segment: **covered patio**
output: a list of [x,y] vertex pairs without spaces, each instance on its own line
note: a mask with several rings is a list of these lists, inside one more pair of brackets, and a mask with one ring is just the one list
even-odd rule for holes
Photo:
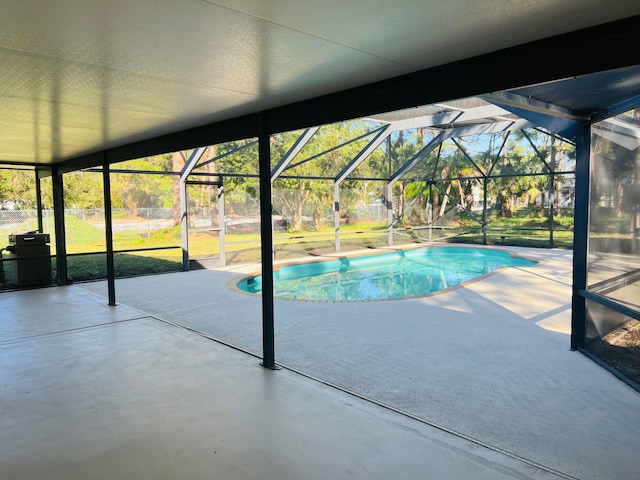
[[[199,478],[199,469],[240,468],[240,451],[257,453],[255,462],[278,478],[347,478],[413,478],[432,475],[447,478],[527,478],[632,479],[640,467],[635,450],[637,408],[640,402],[636,392],[586,357],[569,350],[571,251],[509,249],[541,262],[533,268],[507,269],[443,294],[415,299],[376,302],[334,303],[275,301],[277,350],[282,369],[274,374],[261,368],[260,299],[227,288],[245,273],[229,270],[204,270],[119,280],[120,304],[115,310],[106,306],[106,281],[4,294],[0,300],[14,319],[3,335],[3,368],[17,382],[9,400],[15,413],[3,419],[10,462],[2,462],[8,475],[54,468],[67,478],[77,461],[29,464],[16,439],[22,438],[29,457],[59,441],[86,456],[80,465],[92,470],[115,458],[124,458],[120,473],[145,472],[145,458],[156,467],[171,461],[184,478]],[[180,441],[201,446],[189,453],[193,477],[183,476]],[[270,474],[251,470],[251,461],[237,475],[244,478]],[[51,367],[27,373],[36,357]],[[50,412],[64,412],[45,420],[41,409],[50,402]],[[109,435],[126,427],[128,432],[120,441]],[[268,446],[269,432],[275,428],[276,443]],[[534,303],[526,301],[533,290],[540,300]],[[143,434],[161,415],[162,423]],[[40,322],[44,309],[52,321]],[[332,471],[317,470],[319,462]],[[376,457],[374,472],[368,465]],[[268,461],[270,451],[278,461]]]
[[[43,233],[43,183],[54,212],[55,286],[0,293],[0,479],[149,479],[268,478],[636,479],[640,468],[637,446],[639,392],[581,353],[603,334],[640,317],[637,295],[640,207],[638,192],[640,120],[640,57],[636,48],[640,6],[628,1],[472,2],[407,2],[402,9],[392,2],[315,2],[202,1],[6,1],[1,18],[0,169],[23,169],[33,174],[38,232]],[[576,146],[573,250],[514,250],[541,260],[537,267],[507,269],[440,295],[386,302],[322,303],[280,301],[274,298],[273,166],[273,137],[298,130],[306,135],[322,125],[473,98],[494,104],[509,123],[518,118]],[[262,295],[252,297],[229,288],[244,273],[231,267],[133,278],[116,278],[111,178],[120,163],[153,155],[192,151],[192,161],[207,146],[255,138],[256,199],[259,204]],[[104,212],[103,251],[107,281],[72,285],[67,269],[69,232],[65,225],[65,181],[70,173],[90,169],[101,171],[102,185],[96,192]],[[340,253],[340,185],[357,165],[356,159],[334,176],[335,252]],[[442,132],[466,127],[455,123],[442,106],[429,113]],[[179,195],[185,196],[188,168],[170,173],[184,180]],[[188,237],[177,250],[189,269]],[[386,131],[394,132],[403,119],[387,119]],[[385,196],[390,231],[394,211]],[[390,167],[387,179],[392,186],[399,178]]]

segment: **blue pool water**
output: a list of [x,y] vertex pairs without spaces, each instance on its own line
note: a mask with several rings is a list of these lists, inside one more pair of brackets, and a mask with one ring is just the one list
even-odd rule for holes
[[[456,248],[425,248],[324,261],[283,266],[274,272],[274,294],[277,298],[312,301],[349,301],[393,299],[425,295],[446,289],[504,267],[533,266],[536,262],[512,256],[507,252],[495,250],[454,247]],[[242,279],[237,286],[248,293],[261,293],[263,278],[259,275]]]

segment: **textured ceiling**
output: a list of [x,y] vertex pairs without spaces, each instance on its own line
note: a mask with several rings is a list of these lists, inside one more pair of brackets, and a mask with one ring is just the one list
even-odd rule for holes
[[303,1],[299,0],[0,0],[0,161],[46,164],[144,139],[303,100],[538,39],[640,14],[640,3],[623,0],[485,0],[479,3],[467,0],[348,0]]

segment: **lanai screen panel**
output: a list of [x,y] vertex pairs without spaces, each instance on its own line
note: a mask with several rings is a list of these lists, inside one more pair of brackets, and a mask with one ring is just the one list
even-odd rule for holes
[[[636,312],[640,312],[640,123],[636,109],[594,125],[592,140],[592,169],[588,280],[589,290]],[[586,338],[592,340],[601,338],[625,323],[626,317],[606,309],[592,308],[590,314]]]

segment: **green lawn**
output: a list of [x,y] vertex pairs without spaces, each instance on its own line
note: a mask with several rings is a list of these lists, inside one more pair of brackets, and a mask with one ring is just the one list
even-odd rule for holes
[[[181,230],[179,226],[154,231],[143,230],[114,231],[114,248],[116,252],[126,250],[115,255],[116,276],[120,277],[182,270]],[[106,278],[105,241],[104,229],[69,214],[65,219],[69,274],[75,281]],[[487,234],[487,243],[497,245],[513,245],[545,248],[549,246],[549,230],[521,230],[526,229],[546,229],[549,219],[542,217],[515,217],[506,219],[492,219]],[[319,231],[287,232],[277,231],[273,234],[277,259],[290,258],[330,253],[334,251],[334,227],[328,226]],[[387,245],[386,225],[378,223],[360,223],[341,226],[341,252]],[[225,238],[227,264],[258,262],[260,258],[260,236],[258,232],[248,233],[228,233]],[[189,236],[189,251],[191,259],[216,259],[219,254],[219,236],[215,231],[191,229]],[[482,244],[483,237],[478,224],[472,221],[449,230],[434,230],[431,235],[433,240],[461,243]],[[428,237],[426,230],[409,231],[403,235],[400,231],[394,235],[394,244],[417,242]],[[572,231],[555,231],[553,244],[558,247],[572,248]],[[573,219],[568,215],[554,221],[554,228],[571,228]],[[52,236],[51,247],[55,254],[55,238],[51,231]],[[13,226],[19,232],[34,226],[24,224],[25,229]],[[155,249],[159,250],[131,251],[140,249]],[[55,271],[55,257],[52,265]]]

